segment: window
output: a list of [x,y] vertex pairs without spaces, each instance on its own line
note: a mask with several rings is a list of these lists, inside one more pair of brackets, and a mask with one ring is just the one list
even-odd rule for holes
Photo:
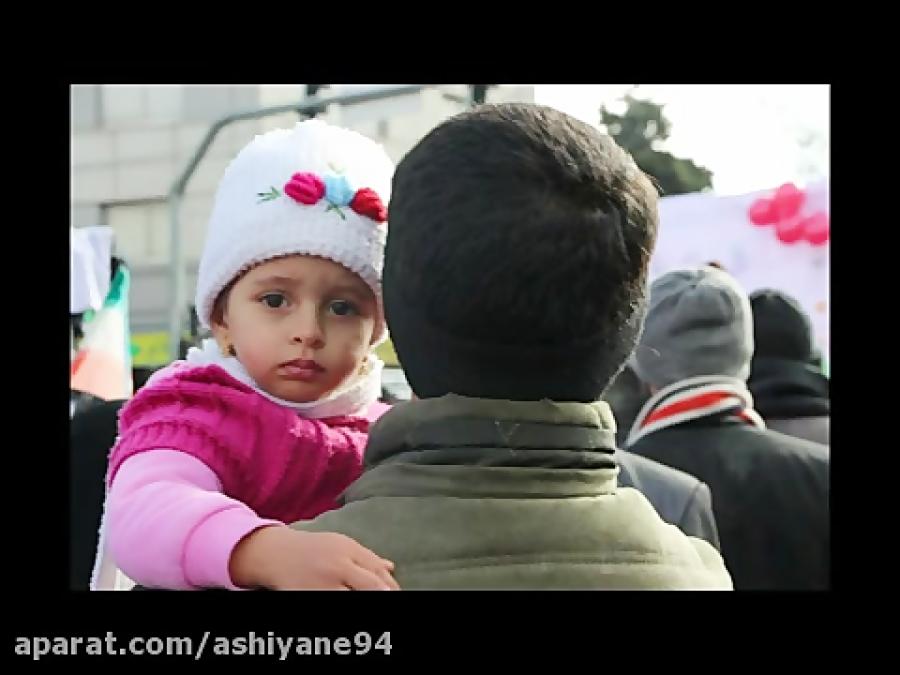
[[145,201],[103,205],[105,221],[115,231],[115,244],[116,254],[123,258],[133,268],[149,265],[165,264],[170,260],[169,251],[170,239],[167,203],[163,200],[149,200]]

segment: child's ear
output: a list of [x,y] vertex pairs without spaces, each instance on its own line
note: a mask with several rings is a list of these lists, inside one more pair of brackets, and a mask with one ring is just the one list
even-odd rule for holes
[[212,334],[222,354],[226,356],[235,356],[234,348],[227,322],[224,309],[221,304],[217,302],[210,320]]
[[228,328],[224,323],[220,323],[213,321],[211,326],[212,334],[221,352],[225,356],[236,356],[233,344],[230,338]]

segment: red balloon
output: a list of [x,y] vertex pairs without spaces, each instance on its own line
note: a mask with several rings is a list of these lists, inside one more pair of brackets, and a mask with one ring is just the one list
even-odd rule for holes
[[772,200],[766,199],[760,199],[753,202],[748,211],[748,216],[752,223],[759,226],[771,225],[778,219],[774,212]]
[[817,212],[812,215],[804,219],[801,223],[803,230],[803,238],[810,243],[816,246],[824,245],[830,238],[830,223],[828,215],[823,212]]
[[776,235],[779,240],[786,244],[792,244],[800,240],[804,235],[804,220],[795,217],[794,219],[782,220],[776,224]]
[[778,220],[786,220],[794,217],[798,215],[805,201],[806,194],[791,183],[787,183],[778,188],[772,200],[773,206],[772,208]]

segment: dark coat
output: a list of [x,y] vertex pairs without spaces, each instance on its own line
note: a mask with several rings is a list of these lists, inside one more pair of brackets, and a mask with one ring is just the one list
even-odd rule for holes
[[689,473],[708,485],[713,495],[713,506],[723,556],[734,581],[735,589],[827,589],[830,582],[829,447],[733,421],[723,415],[706,418],[656,431],[638,440],[629,450]]
[[105,479],[108,455],[114,443],[117,431],[117,415],[125,400],[112,401],[96,401],[82,412],[75,414],[70,425],[70,491],[69,521],[70,551],[70,589],[75,590],[88,590],[97,548],[100,524],[105,496]]
[[614,456],[621,469],[618,478],[619,485],[636,489],[646,497],[663,520],[678,527],[687,535],[703,539],[719,549],[720,545],[712,504],[712,499],[709,487],[693,476],[645,457],[617,449]]
[[830,390],[829,381],[815,366],[799,361],[767,357],[758,357],[753,360],[748,386],[754,398],[754,407],[771,428],[789,435],[828,445],[830,438]]

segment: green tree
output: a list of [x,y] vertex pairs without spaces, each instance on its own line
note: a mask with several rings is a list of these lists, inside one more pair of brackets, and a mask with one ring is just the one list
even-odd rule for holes
[[637,99],[629,94],[623,97],[627,107],[623,115],[612,113],[604,106],[600,110],[602,123],[613,138],[632,155],[637,165],[646,173],[654,178],[662,195],[674,195],[699,191],[711,187],[712,172],[688,159],[675,157],[670,153],[658,149],[660,144],[670,136],[671,125],[662,112],[664,106],[648,100]]

